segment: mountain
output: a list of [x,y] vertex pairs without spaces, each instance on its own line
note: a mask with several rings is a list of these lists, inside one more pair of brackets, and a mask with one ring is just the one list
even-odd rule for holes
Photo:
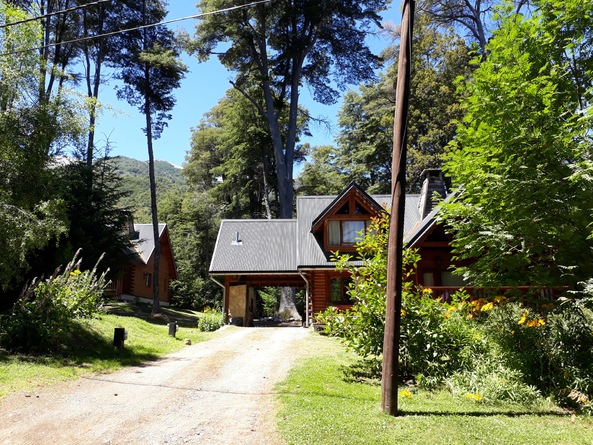
[[[124,191],[130,192],[130,195],[122,199],[121,204],[132,209],[134,216],[134,222],[139,223],[151,223],[150,202],[150,191],[149,182],[148,161],[140,161],[135,159],[122,156],[118,156],[110,159],[109,161],[116,169],[123,179],[122,187]],[[181,169],[166,161],[155,161],[155,177],[157,185],[157,199],[174,190],[183,190],[185,187],[185,179],[181,174]]]

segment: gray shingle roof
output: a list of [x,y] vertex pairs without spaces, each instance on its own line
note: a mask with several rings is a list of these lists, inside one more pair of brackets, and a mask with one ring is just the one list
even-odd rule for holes
[[[152,224],[134,224],[134,229],[136,233],[134,245],[134,248],[140,259],[145,264],[147,264],[153,251],[155,246],[153,232],[153,228]],[[159,229],[159,238],[161,237],[166,226],[166,224],[160,224],[158,225]]]
[[[319,243],[311,231],[312,223],[336,200],[337,196],[298,196],[297,201],[297,220],[222,220],[210,267],[210,274],[238,273],[296,273],[299,268],[333,268],[334,263],[329,261]],[[406,196],[404,233],[411,234],[421,227],[419,204],[421,195],[411,194]],[[371,195],[379,206],[389,208],[392,198],[388,195]],[[237,242],[237,232],[240,242]]]
[[283,273],[297,273],[296,254],[296,220],[222,220],[215,248],[210,266],[210,273],[248,273],[252,272]]

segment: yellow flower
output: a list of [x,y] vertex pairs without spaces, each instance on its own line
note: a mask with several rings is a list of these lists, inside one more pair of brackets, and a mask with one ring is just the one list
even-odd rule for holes
[[431,288],[423,288],[422,291],[423,293],[428,294],[430,293],[431,295],[432,293],[433,292]]
[[451,314],[451,312],[447,312],[443,314],[443,317],[446,318],[450,318]]
[[401,316],[405,316],[407,313],[407,312],[405,309],[401,309]]
[[529,315],[528,311],[524,311],[521,318],[518,322],[518,324],[524,324],[527,320],[527,316]]
[[499,304],[503,304],[507,302],[507,298],[504,296],[497,296],[494,298],[494,302]]
[[72,271],[70,272],[70,276],[77,276],[81,274],[81,271],[77,269],[78,270]]
[[482,396],[479,394],[468,393],[465,397],[467,400],[471,400],[478,401],[482,400]]
[[492,310],[493,308],[494,307],[492,302],[491,302],[484,304],[480,309],[481,311],[486,312]]
[[412,393],[408,390],[402,390],[400,393],[400,397],[404,398],[408,398],[411,399],[412,397]]

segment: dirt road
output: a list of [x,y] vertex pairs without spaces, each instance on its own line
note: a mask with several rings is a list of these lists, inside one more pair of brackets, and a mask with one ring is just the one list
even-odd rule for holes
[[284,378],[298,352],[298,341],[308,335],[308,330],[301,328],[230,328],[219,337],[210,341],[186,347],[162,360],[104,375],[97,375],[72,382],[50,386],[30,394],[16,393],[0,403],[0,444],[260,444],[273,445],[282,443],[275,431],[273,385]]

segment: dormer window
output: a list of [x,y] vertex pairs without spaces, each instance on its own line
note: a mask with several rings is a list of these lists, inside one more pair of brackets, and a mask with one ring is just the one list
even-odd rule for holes
[[326,253],[338,250],[344,252],[354,252],[356,243],[362,239],[371,223],[371,218],[380,214],[383,210],[376,201],[367,194],[354,182],[349,187],[318,215],[312,224],[311,230]]
[[331,247],[348,246],[352,246],[363,237],[366,229],[370,225],[370,220],[328,220],[328,245]]

